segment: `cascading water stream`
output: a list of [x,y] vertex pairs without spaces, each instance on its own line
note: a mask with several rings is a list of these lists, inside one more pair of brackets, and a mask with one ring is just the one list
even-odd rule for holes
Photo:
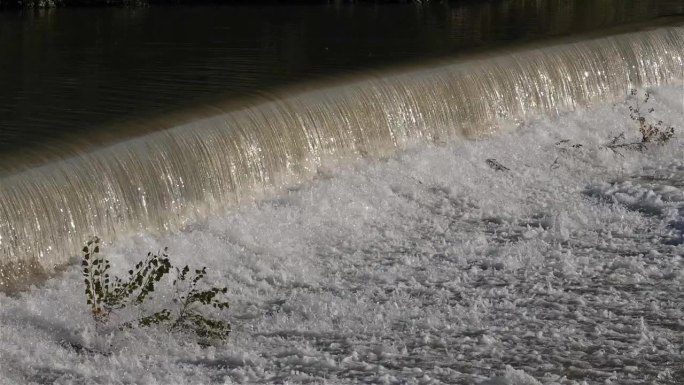
[[312,176],[323,162],[331,159],[385,156],[414,143],[442,142],[457,138],[484,136],[538,116],[547,116],[597,103],[622,99],[631,88],[654,86],[682,80],[684,68],[684,27],[672,27],[526,51],[477,60],[458,62],[293,94],[268,102],[191,121],[127,141],[95,149],[90,148],[79,155],[0,177],[0,289],[36,269],[51,269],[66,262],[89,235],[96,234],[108,239],[125,232],[176,228],[194,217],[224,208]]

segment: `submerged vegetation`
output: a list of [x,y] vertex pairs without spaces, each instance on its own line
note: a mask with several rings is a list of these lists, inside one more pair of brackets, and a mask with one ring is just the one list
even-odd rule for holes
[[[226,340],[231,330],[231,326],[227,321],[209,318],[202,308],[211,307],[219,310],[228,309],[229,303],[221,298],[227,292],[227,288],[214,287],[201,289],[201,281],[207,275],[206,267],[192,270],[187,265],[181,268],[175,267],[171,264],[166,248],[162,253],[148,253],[147,257],[129,270],[127,278],[121,278],[110,274],[111,262],[100,255],[100,240],[95,236],[84,245],[81,266],[84,279],[86,300],[96,326],[100,327],[111,324],[113,318],[119,319],[123,317],[112,317],[113,313],[129,308],[137,308],[139,316],[116,325],[121,329],[139,327],[164,326],[170,331],[187,331],[210,340]],[[164,307],[154,312],[145,312],[145,305],[153,299],[152,294],[164,283],[163,278],[172,271],[176,272],[172,284],[174,295],[173,302],[175,308]]]

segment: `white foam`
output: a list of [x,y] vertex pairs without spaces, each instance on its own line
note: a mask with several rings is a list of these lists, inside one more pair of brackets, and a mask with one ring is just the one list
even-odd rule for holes
[[[85,306],[78,265],[15,298],[0,297],[0,383],[172,383],[377,383],[596,384],[600,383],[639,384],[673,373],[683,361],[684,277],[683,268],[684,149],[679,138],[643,152],[622,150],[620,154],[599,147],[624,130],[637,135],[624,103],[564,115],[558,119],[533,123],[493,139],[413,149],[385,160],[322,170],[315,181],[275,198],[201,221],[170,235],[139,234],[106,246],[105,250],[120,273],[150,250],[167,246],[176,264],[208,265],[210,283],[228,287],[232,308],[225,314],[235,327],[228,344],[201,349],[190,337],[149,330],[96,335]],[[659,117],[684,131],[684,92],[677,86],[653,89],[653,105]],[[509,171],[493,171],[485,161],[493,157]]]

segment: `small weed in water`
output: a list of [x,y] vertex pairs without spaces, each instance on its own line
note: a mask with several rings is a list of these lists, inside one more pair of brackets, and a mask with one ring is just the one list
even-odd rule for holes
[[[622,156],[621,150],[630,150],[643,151],[647,149],[649,145],[664,145],[674,138],[675,134],[675,129],[673,126],[664,124],[662,120],[656,120],[652,115],[656,109],[649,107],[651,96],[650,92],[646,91],[642,98],[637,90],[633,89],[630,92],[630,97],[631,103],[628,107],[630,119],[635,122],[639,135],[639,141],[628,141],[629,133],[623,132],[613,138],[606,144],[599,146],[600,149],[610,149],[614,154]],[[573,143],[567,139],[559,140],[555,145],[561,154],[566,154],[575,153],[584,147],[581,143]],[[554,160],[554,162],[548,167],[553,170],[561,166],[561,155]]]
[[622,133],[613,138],[605,147],[614,151],[621,148],[641,151],[645,149],[648,144],[664,144],[670,141],[674,137],[675,131],[674,127],[669,125],[665,125],[662,120],[655,120],[652,116],[655,109],[648,106],[651,96],[650,92],[646,91],[642,100],[639,96],[637,90],[632,89],[630,93],[632,97],[633,103],[628,107],[631,118],[637,125],[641,140],[638,142],[625,142],[625,133]]
[[161,254],[148,253],[147,257],[129,270],[126,279],[110,275],[111,262],[100,255],[100,240],[95,236],[84,245],[81,267],[84,280],[86,301],[90,308],[91,314],[97,326],[109,324],[114,313],[124,308],[142,305],[152,299],[152,294],[162,282],[163,278],[173,270],[176,276],[172,284],[175,289],[174,308],[166,308],[120,324],[120,328],[164,326],[170,331],[190,331],[201,337],[213,340],[226,340],[231,330],[231,325],[226,321],[210,318],[203,313],[203,308],[210,307],[220,310],[227,309],[230,304],[221,298],[226,294],[227,289],[214,287],[202,290],[201,282],[206,275],[206,267],[192,270],[187,265],[181,268],[174,267],[171,263],[166,248]]

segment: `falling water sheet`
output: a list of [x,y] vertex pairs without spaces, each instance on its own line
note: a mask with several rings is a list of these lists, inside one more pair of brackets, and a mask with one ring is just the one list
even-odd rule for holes
[[[152,329],[96,334],[85,304],[79,267],[71,266],[58,276],[15,297],[0,296],[0,383],[115,384],[137,383],[206,384],[257,383],[523,384],[607,384],[680,383],[684,351],[684,232],[684,149],[681,138],[684,122],[684,90],[681,85],[652,88],[653,116],[677,127],[677,137],[664,145],[652,145],[643,151],[606,149],[605,145],[622,132],[628,141],[639,140],[637,124],[629,118],[628,108],[635,100],[609,103],[528,124],[488,140],[454,142],[437,146],[417,145],[400,154],[376,161],[322,168],[313,182],[271,198],[190,223],[179,231],[161,235],[145,232],[107,242],[104,249],[118,275],[146,253],[167,246],[175,263],[209,266],[209,283],[228,287],[231,310],[213,315],[227,317],[235,328],[226,344],[202,348],[189,336]],[[491,168],[491,158],[507,169]],[[170,300],[160,293],[157,303]]]
[[96,234],[108,239],[138,232],[167,232],[179,229],[195,220],[268,196],[311,179],[328,164],[343,164],[345,160],[374,159],[391,156],[400,150],[427,143],[450,143],[467,138],[482,138],[538,119],[621,99],[633,88],[670,84],[681,78],[684,59],[684,27],[670,27],[522,51],[474,61],[463,61],[378,77],[327,88],[304,91],[242,109],[193,120],[141,137],[101,148],[88,146],[77,156],[1,177],[0,190],[0,285],[7,287],[38,271],[52,272],[56,267],[64,265],[87,237]]

